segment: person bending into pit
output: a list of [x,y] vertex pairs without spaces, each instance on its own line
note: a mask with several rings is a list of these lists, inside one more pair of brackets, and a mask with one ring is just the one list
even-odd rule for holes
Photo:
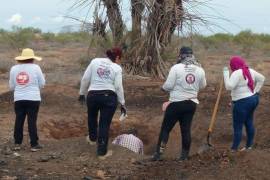
[[136,153],[141,154],[143,155],[144,151],[143,150],[143,142],[138,137],[138,132],[135,128],[131,128],[122,134],[118,136],[113,140],[112,144],[118,145],[128,149]]
[[23,139],[23,132],[24,122],[27,115],[28,129],[30,137],[31,151],[39,151],[42,147],[37,140],[39,140],[37,130],[37,120],[40,103],[41,100],[40,89],[44,87],[45,83],[45,79],[40,67],[36,64],[33,64],[35,60],[39,61],[43,59],[34,55],[34,51],[31,49],[23,49],[21,56],[16,57],[17,65],[15,65],[11,68],[10,73],[9,85],[11,90],[14,91],[14,104],[16,117],[14,129],[14,135],[15,145],[14,150],[20,150]]
[[254,112],[259,102],[259,94],[258,94],[260,90],[263,85],[265,78],[263,75],[248,67],[245,61],[242,57],[238,56],[233,56],[230,61],[230,67],[232,72],[231,76],[228,68],[224,66],[223,72],[224,76],[225,88],[231,91],[231,96],[233,104],[232,108],[233,120],[233,142],[231,148],[232,151],[237,151],[242,137],[242,129],[244,125],[246,127],[247,141],[245,146],[240,151],[249,150],[252,148],[254,136],[255,134],[255,130],[253,122],[253,118]]
[[180,50],[179,60],[177,64],[171,67],[168,77],[162,88],[162,90],[169,92],[170,96],[169,101],[170,102],[165,110],[164,118],[162,124],[158,141],[156,151],[152,157],[152,160],[162,160],[165,148],[169,138],[169,134],[172,129],[177,122],[179,122],[181,131],[182,139],[182,151],[178,159],[179,160],[184,160],[188,159],[191,143],[191,128],[193,116],[195,112],[197,104],[199,103],[197,97],[199,90],[206,86],[206,82],[205,73],[203,69],[200,65],[196,60],[190,47],[182,47]]
[[[91,61],[84,74],[81,81],[79,101],[84,102],[85,100],[85,95],[87,94],[88,119],[88,123],[89,137],[88,137],[90,144],[97,144],[97,155],[101,157],[106,155],[108,142],[110,125],[118,104],[117,100],[121,105],[121,113],[126,115],[126,112],[123,87],[122,82],[122,69],[120,65],[119,66],[121,60],[122,52],[120,48],[114,48],[106,51],[107,58],[96,58]],[[100,113],[98,123],[98,113]]]

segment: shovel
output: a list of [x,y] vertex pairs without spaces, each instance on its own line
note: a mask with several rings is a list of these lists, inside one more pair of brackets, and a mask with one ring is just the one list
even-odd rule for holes
[[206,144],[205,144],[199,148],[198,154],[200,154],[208,150],[212,147],[214,146],[211,143],[211,136],[213,129],[216,118],[216,116],[220,100],[222,92],[223,86],[223,79],[222,79],[219,86],[219,90],[218,94],[214,108],[211,119],[210,124],[208,129],[207,138]]

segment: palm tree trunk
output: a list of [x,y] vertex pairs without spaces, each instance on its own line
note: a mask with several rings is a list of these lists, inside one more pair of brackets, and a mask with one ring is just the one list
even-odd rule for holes
[[101,0],[103,1],[105,6],[107,9],[107,15],[109,22],[110,29],[112,30],[112,34],[114,41],[114,42],[118,46],[123,36],[124,26],[121,13],[120,10],[119,5],[117,0]]

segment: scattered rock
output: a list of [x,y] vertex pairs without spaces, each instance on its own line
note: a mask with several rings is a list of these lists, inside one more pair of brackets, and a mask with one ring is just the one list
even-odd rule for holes
[[43,156],[39,158],[38,161],[39,162],[48,162],[51,158],[51,156]]
[[52,159],[60,159],[61,158],[61,154],[59,153],[50,153],[52,154],[41,156],[38,160],[38,162],[47,162]]
[[98,170],[97,173],[97,177],[103,179],[105,179],[105,172],[101,170]]
[[3,160],[0,160],[0,166],[2,166],[7,165],[7,161]]
[[82,179],[85,180],[92,180],[93,178],[89,176],[86,176]]
[[13,152],[10,148],[6,146],[6,148],[5,146],[2,150],[2,154],[7,155],[11,155]]
[[134,164],[136,163],[136,159],[135,158],[131,158],[130,161],[133,165]]
[[12,154],[16,157],[20,157],[22,156],[18,153],[16,152]]
[[51,158],[52,159],[60,159],[61,157],[61,153],[58,153],[54,152],[56,153],[52,153],[49,155]]
[[17,180],[19,179],[15,176],[5,176],[1,177],[1,180]]
[[1,172],[6,173],[8,173],[10,171],[6,169],[2,169]]

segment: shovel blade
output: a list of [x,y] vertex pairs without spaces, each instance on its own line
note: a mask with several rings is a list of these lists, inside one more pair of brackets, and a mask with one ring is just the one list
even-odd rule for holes
[[212,147],[212,145],[207,143],[205,144],[203,144],[199,149],[197,153],[200,154],[202,154],[207,151],[211,149]]

